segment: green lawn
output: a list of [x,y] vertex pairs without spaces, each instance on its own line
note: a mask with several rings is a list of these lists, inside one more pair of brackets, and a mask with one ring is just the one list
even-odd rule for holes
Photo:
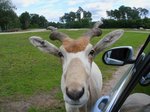
[[[56,57],[41,52],[30,44],[28,38],[33,35],[40,36],[45,39],[48,40],[57,46],[58,46],[62,45],[57,41],[53,41],[49,40],[48,35],[49,37],[49,31],[44,31],[46,32],[27,33],[21,34],[16,34],[0,35],[0,100],[3,99],[8,98],[14,100],[18,99],[18,101],[20,97],[27,98],[35,94],[41,93],[45,92],[46,93],[53,89],[54,88],[60,87],[60,82],[62,70],[60,61]],[[118,41],[112,46],[133,46],[133,49],[134,48],[136,52],[137,50],[144,42],[148,35],[149,34],[143,33],[142,33],[125,32],[125,33],[122,38]],[[104,81],[110,79],[112,74],[115,71],[117,67],[108,66],[103,64],[101,59],[103,52],[102,52],[95,58],[95,62],[97,63],[101,70],[103,74],[103,77]],[[75,31],[71,30],[72,31],[66,30],[61,30],[61,31],[67,33],[71,38],[75,38],[80,37],[82,33],[86,31],[87,30],[79,30]],[[93,38],[91,42],[93,44],[94,44],[99,41],[102,36],[101,37]],[[56,98],[61,99],[62,99],[61,92],[57,94],[56,93]],[[104,35],[112,30],[103,30],[103,35]],[[36,112],[37,111],[33,108],[32,108],[28,111],[32,112]],[[41,110],[36,110],[42,112],[44,112]]]

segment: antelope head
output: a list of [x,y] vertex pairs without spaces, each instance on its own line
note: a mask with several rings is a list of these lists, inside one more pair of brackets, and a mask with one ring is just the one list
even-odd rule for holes
[[39,49],[43,51],[58,57],[60,58],[62,62],[62,66],[63,70],[61,82],[61,87],[63,94],[65,102],[71,105],[75,106],[79,106],[79,107],[83,105],[88,101],[89,97],[88,83],[91,76],[91,71],[93,60],[94,57],[98,54],[104,49],[112,44],[119,39],[122,35],[124,31],[122,30],[116,30],[108,34],[103,38],[95,45],[94,46],[90,44],[90,40],[94,37],[96,36],[100,36],[102,33],[101,29],[99,27],[101,23],[96,23],[94,27],[79,38],[75,40],[70,38],[70,37],[63,33],[56,31],[58,30],[52,27],[47,27],[52,31],[50,35],[51,36],[49,36],[51,40],[59,40],[62,44],[59,48],[45,40],[39,37],[35,36],[30,37],[29,39],[32,44]]

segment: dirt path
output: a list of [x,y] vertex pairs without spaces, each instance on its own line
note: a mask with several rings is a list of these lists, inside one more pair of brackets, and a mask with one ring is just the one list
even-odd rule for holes
[[45,29],[33,29],[24,31],[11,32],[0,32],[0,35],[3,34],[1,35],[6,34],[18,34],[25,33],[38,32],[42,32],[47,30]]
[[62,107],[64,103],[64,102],[59,100],[55,98],[55,94],[56,94],[61,91],[60,90],[59,88],[55,88],[51,90],[50,93],[44,93],[43,95],[43,93],[36,95],[31,96],[30,98],[24,99],[24,98],[17,101],[11,101],[8,99],[0,99],[0,112],[29,112],[27,111],[33,107],[46,109],[47,108],[54,109],[58,108],[57,109]]
[[[4,100],[0,99],[0,112],[2,111],[3,112],[27,112],[28,109],[33,107],[42,108],[48,108],[57,109],[62,108],[64,107],[64,103],[63,100],[61,101],[55,98],[55,94],[61,91],[60,88],[55,88],[53,89],[52,89],[50,93],[44,94],[46,93],[42,94],[35,95],[27,99],[21,99],[18,101],[12,101],[5,99]],[[127,70],[128,66],[122,66],[124,67],[119,67],[117,71],[112,75],[112,79],[105,82],[104,82],[102,90],[102,95],[107,95],[114,86],[116,83],[121,77],[123,73]]]
[[130,65],[126,65],[124,66],[119,67],[117,71],[113,74],[111,80],[109,80],[103,83],[102,94],[103,95],[107,95],[109,92],[110,94],[110,92],[112,89],[112,87],[113,89],[116,84],[120,79],[128,68],[129,66]]

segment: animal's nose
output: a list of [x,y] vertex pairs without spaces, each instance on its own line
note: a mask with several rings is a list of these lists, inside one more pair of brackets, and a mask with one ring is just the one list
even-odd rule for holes
[[83,95],[84,93],[84,88],[83,88],[79,90],[75,90],[67,88],[66,89],[66,93],[69,98],[75,101],[79,100]]

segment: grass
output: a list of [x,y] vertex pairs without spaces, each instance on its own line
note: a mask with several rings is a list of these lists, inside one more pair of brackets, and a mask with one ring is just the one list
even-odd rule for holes
[[[31,34],[27,34],[7,35],[1,35],[0,40],[0,52],[1,50],[0,56],[1,58],[0,63],[0,69],[1,67],[0,74],[0,96],[4,96],[19,95],[28,95],[33,94],[36,90],[40,91],[47,90],[59,83],[59,76],[61,71],[61,67],[59,63],[55,58],[55,57],[47,55],[48,54],[42,54],[35,49],[30,44],[28,40],[28,37],[35,34],[29,33]],[[43,33],[38,33],[41,34]],[[43,35],[44,37],[44,32]],[[47,75],[50,74],[52,75]]]
[[[52,41],[48,39],[49,34],[48,30],[44,32],[28,33],[20,34],[16,34],[0,35],[0,99],[3,98],[3,99],[8,98],[15,100],[20,98],[20,96],[24,97],[29,97],[35,94],[37,94],[41,92],[45,92],[45,93],[49,92],[53,88],[58,87],[60,86],[60,82],[62,70],[61,65],[59,61],[60,60],[55,57],[41,52],[30,44],[28,38],[33,35],[40,36],[45,39],[58,46],[62,45],[57,41]],[[121,46],[133,46],[135,53],[144,42],[148,35],[149,34],[143,33],[124,32],[125,33],[122,38],[118,41],[112,46],[110,47]],[[110,79],[112,74],[116,69],[117,67],[110,66],[104,65],[101,59],[103,52],[102,52],[95,58],[95,62],[97,63],[101,70],[103,74],[103,77],[104,81]],[[82,33],[86,31],[87,30],[68,31],[70,30],[60,30],[63,32],[67,34],[71,37],[73,38],[80,37]],[[46,112],[50,110],[48,109],[37,109],[34,107],[29,109],[29,112]],[[99,38],[93,38],[91,42],[93,45],[101,39]],[[62,95],[61,92],[55,95],[57,99],[62,99]],[[112,30],[103,30],[103,35],[104,35]],[[53,112],[57,112],[56,108]]]

